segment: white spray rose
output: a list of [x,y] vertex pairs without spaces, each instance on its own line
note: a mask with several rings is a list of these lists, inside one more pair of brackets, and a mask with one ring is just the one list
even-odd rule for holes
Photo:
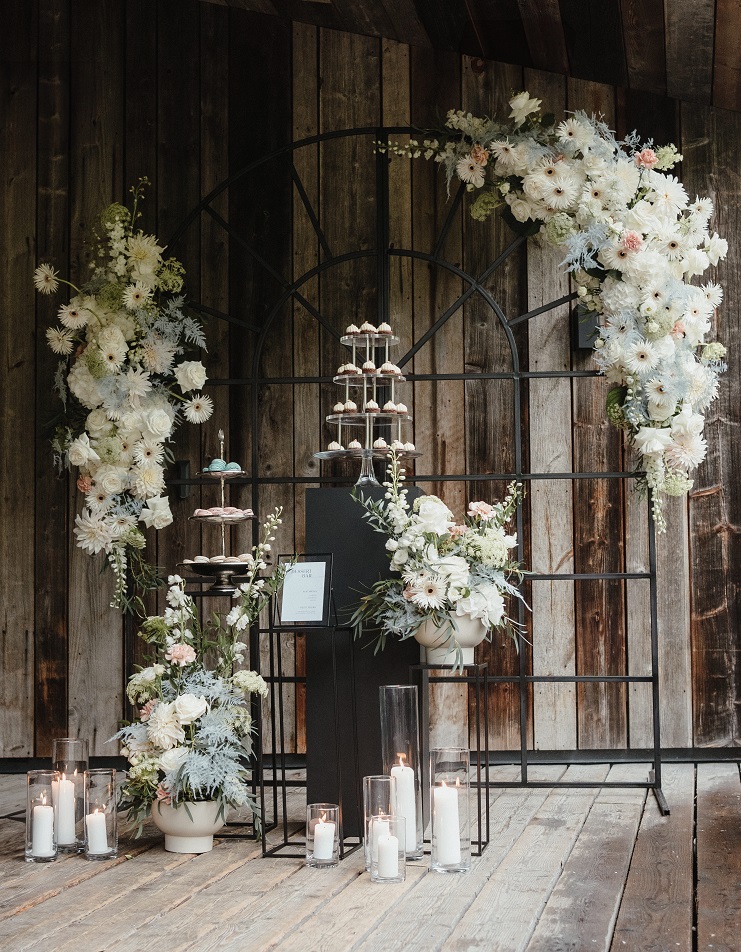
[[661,455],[664,451],[672,442],[670,430],[665,428],[641,427],[636,434],[634,439],[636,450],[644,456]]
[[91,447],[88,435],[87,433],[83,433],[72,442],[67,450],[68,461],[71,466],[81,467],[86,466],[90,463],[100,462],[100,458],[96,451]]

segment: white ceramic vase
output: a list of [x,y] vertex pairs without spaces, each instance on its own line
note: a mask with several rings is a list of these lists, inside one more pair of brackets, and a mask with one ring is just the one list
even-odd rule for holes
[[[488,630],[481,619],[473,618],[469,615],[451,615],[439,626],[435,624],[432,618],[426,619],[415,632],[414,637],[421,646],[420,655],[421,662],[434,665],[452,664],[456,663],[456,640],[461,649],[463,657],[463,664],[474,664],[474,648],[485,639]],[[454,618],[457,627],[453,628],[452,622],[448,618]]]
[[157,828],[165,834],[165,850],[178,853],[202,853],[210,851],[213,847],[213,837],[225,824],[225,812],[221,808],[221,801],[216,800],[198,802],[180,803],[177,807],[157,801],[152,802],[151,818]]

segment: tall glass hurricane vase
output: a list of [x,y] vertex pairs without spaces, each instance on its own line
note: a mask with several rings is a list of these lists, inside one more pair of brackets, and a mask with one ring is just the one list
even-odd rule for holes
[[418,860],[423,854],[423,833],[424,829],[421,790],[423,766],[421,762],[418,714],[418,691],[416,685],[386,685],[380,687],[381,741],[384,772],[394,779],[394,815],[404,817],[406,822],[406,856]]

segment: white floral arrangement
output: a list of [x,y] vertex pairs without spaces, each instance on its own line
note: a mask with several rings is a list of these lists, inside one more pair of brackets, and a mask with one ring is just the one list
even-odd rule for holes
[[257,672],[234,667],[244,662],[247,646],[239,636],[254,621],[283,583],[286,568],[282,563],[269,578],[262,577],[275,527],[281,523],[279,509],[265,521],[261,541],[252,551],[246,579],[235,593],[237,604],[224,623],[219,616],[202,628],[193,600],[185,591],[185,582],[178,574],[168,577],[167,607],[163,616],[149,616],[142,624],[140,635],[155,651],[150,664],[133,673],[127,685],[128,700],[138,708],[138,719],[120,730],[114,739],[122,740],[122,754],[128,758],[130,767],[120,795],[122,805],[129,809],[129,817],[140,825],[156,803],[175,804],[219,799],[222,811],[227,805],[257,809],[250,791],[248,761],[253,730],[249,704],[250,695],[268,696],[268,685]]
[[362,600],[351,621],[359,635],[365,625],[379,629],[376,650],[383,649],[389,636],[406,641],[429,618],[447,635],[446,645],[459,666],[463,657],[457,637],[458,620],[467,617],[482,620],[489,638],[492,629],[500,628],[515,638],[517,627],[506,615],[505,597],[523,600],[518,584],[523,577],[518,564],[509,553],[517,544],[517,533],[507,533],[506,528],[521,498],[521,488],[513,482],[503,502],[492,504],[481,501],[471,502],[463,522],[456,524],[452,511],[435,495],[423,495],[409,507],[404,469],[392,450],[384,499],[379,502],[361,496],[357,497],[366,510],[365,517],[377,531],[386,535],[391,569],[399,573],[401,577],[379,580]]
[[147,179],[141,179],[133,192],[133,212],[114,202],[100,216],[98,246],[91,279],[80,288],[60,278],[51,264],[40,264],[34,275],[35,286],[41,294],[53,294],[62,282],[75,293],[58,311],[59,325],[48,329],[45,336],[52,351],[62,357],[54,384],[63,404],[62,418],[52,442],[58,462],[79,471],[77,486],[85,496],[84,510],[76,516],[74,533],[79,547],[92,556],[103,551],[117,579],[112,608],[127,604],[126,566],[144,589],[156,582],[156,573],[145,561],[142,554],[146,543],[138,522],[158,530],[173,522],[166,490],[164,464],[173,459],[167,445],[182,418],[197,425],[208,420],[213,410],[212,400],[199,392],[208,378],[202,362],[183,358],[187,349],[207,347],[199,321],[184,313],[184,267],[174,258],[164,259],[156,237],[135,229],[139,204]]
[[604,122],[579,110],[560,122],[540,112],[541,101],[522,91],[511,99],[508,121],[476,117],[460,110],[448,112],[445,134],[406,145],[377,143],[377,149],[411,157],[432,158],[446,168],[448,186],[456,177],[477,195],[470,212],[475,219],[484,220],[497,208],[515,232],[538,236],[564,252],[563,266],[574,276],[582,318],[599,314],[600,330],[594,342],[594,360],[612,386],[607,397],[607,417],[625,432],[637,455],[638,489],[651,492],[655,525],[663,531],[662,495],[683,496],[693,486],[689,474],[705,459],[704,413],[717,394],[726,349],[720,342],[709,340],[713,317],[723,298],[722,286],[711,281],[699,285],[691,283],[727,255],[728,243],[709,228],[714,203],[707,197],[690,198],[677,177],[666,173],[683,158],[672,144],[656,148],[652,142],[642,143],[635,132],[619,143]]

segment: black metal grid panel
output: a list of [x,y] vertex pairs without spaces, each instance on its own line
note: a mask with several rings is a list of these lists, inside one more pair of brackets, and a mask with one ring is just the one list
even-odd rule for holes
[[[407,374],[410,381],[503,379],[513,381],[515,448],[514,472],[481,474],[438,474],[415,477],[415,482],[515,480],[525,482],[542,479],[631,479],[633,474],[618,472],[562,473],[523,472],[522,447],[522,398],[519,383],[527,379],[596,377],[597,371],[551,371],[529,372],[522,369],[512,328],[576,298],[575,292],[535,309],[508,319],[484,283],[526,239],[517,236],[478,277],[442,257],[445,239],[460,208],[465,186],[458,188],[432,253],[389,246],[389,221],[388,156],[376,152],[376,247],[333,255],[293,161],[290,175],[325,255],[321,263],[294,279],[281,274],[212,206],[215,199],[234,183],[266,163],[304,148],[345,137],[366,137],[372,141],[420,131],[409,127],[367,127],[339,130],[298,140],[250,163],[216,187],[189,213],[167,243],[171,249],[200,214],[208,214],[249,257],[281,286],[273,306],[260,326],[203,305],[190,305],[193,309],[237,325],[257,335],[250,378],[213,380],[212,385],[251,388],[253,424],[251,475],[242,481],[251,485],[253,508],[258,512],[262,485],[284,483],[303,485],[347,482],[343,477],[319,476],[258,476],[259,426],[258,397],[261,386],[332,382],[327,376],[260,376],[260,359],[280,309],[292,299],[301,303],[327,333],[339,340],[340,334],[301,292],[308,281],[349,260],[375,259],[379,320],[388,319],[390,290],[389,269],[392,255],[427,262],[455,274],[466,288],[398,362],[402,369],[466,302],[477,294],[496,316],[510,347],[512,371],[495,373]],[[564,580],[647,579],[650,586],[651,676],[528,676],[525,651],[519,651],[519,674],[511,677],[490,677],[489,681],[515,683],[519,686],[520,780],[507,785],[532,786],[637,786],[652,789],[663,814],[670,812],[662,791],[660,734],[655,533],[648,500],[647,514],[649,529],[649,568],[647,572],[545,574],[532,572],[528,577],[533,580]],[[533,753],[527,749],[528,685],[538,682],[648,682],[652,686],[653,725],[652,769],[646,783],[580,783],[558,782],[542,784],[529,778],[529,766]],[[523,557],[523,506],[517,510],[518,556]],[[198,479],[172,480],[172,484],[198,483]],[[519,605],[519,622],[524,622],[524,606]],[[257,524],[253,526],[256,542]]]

